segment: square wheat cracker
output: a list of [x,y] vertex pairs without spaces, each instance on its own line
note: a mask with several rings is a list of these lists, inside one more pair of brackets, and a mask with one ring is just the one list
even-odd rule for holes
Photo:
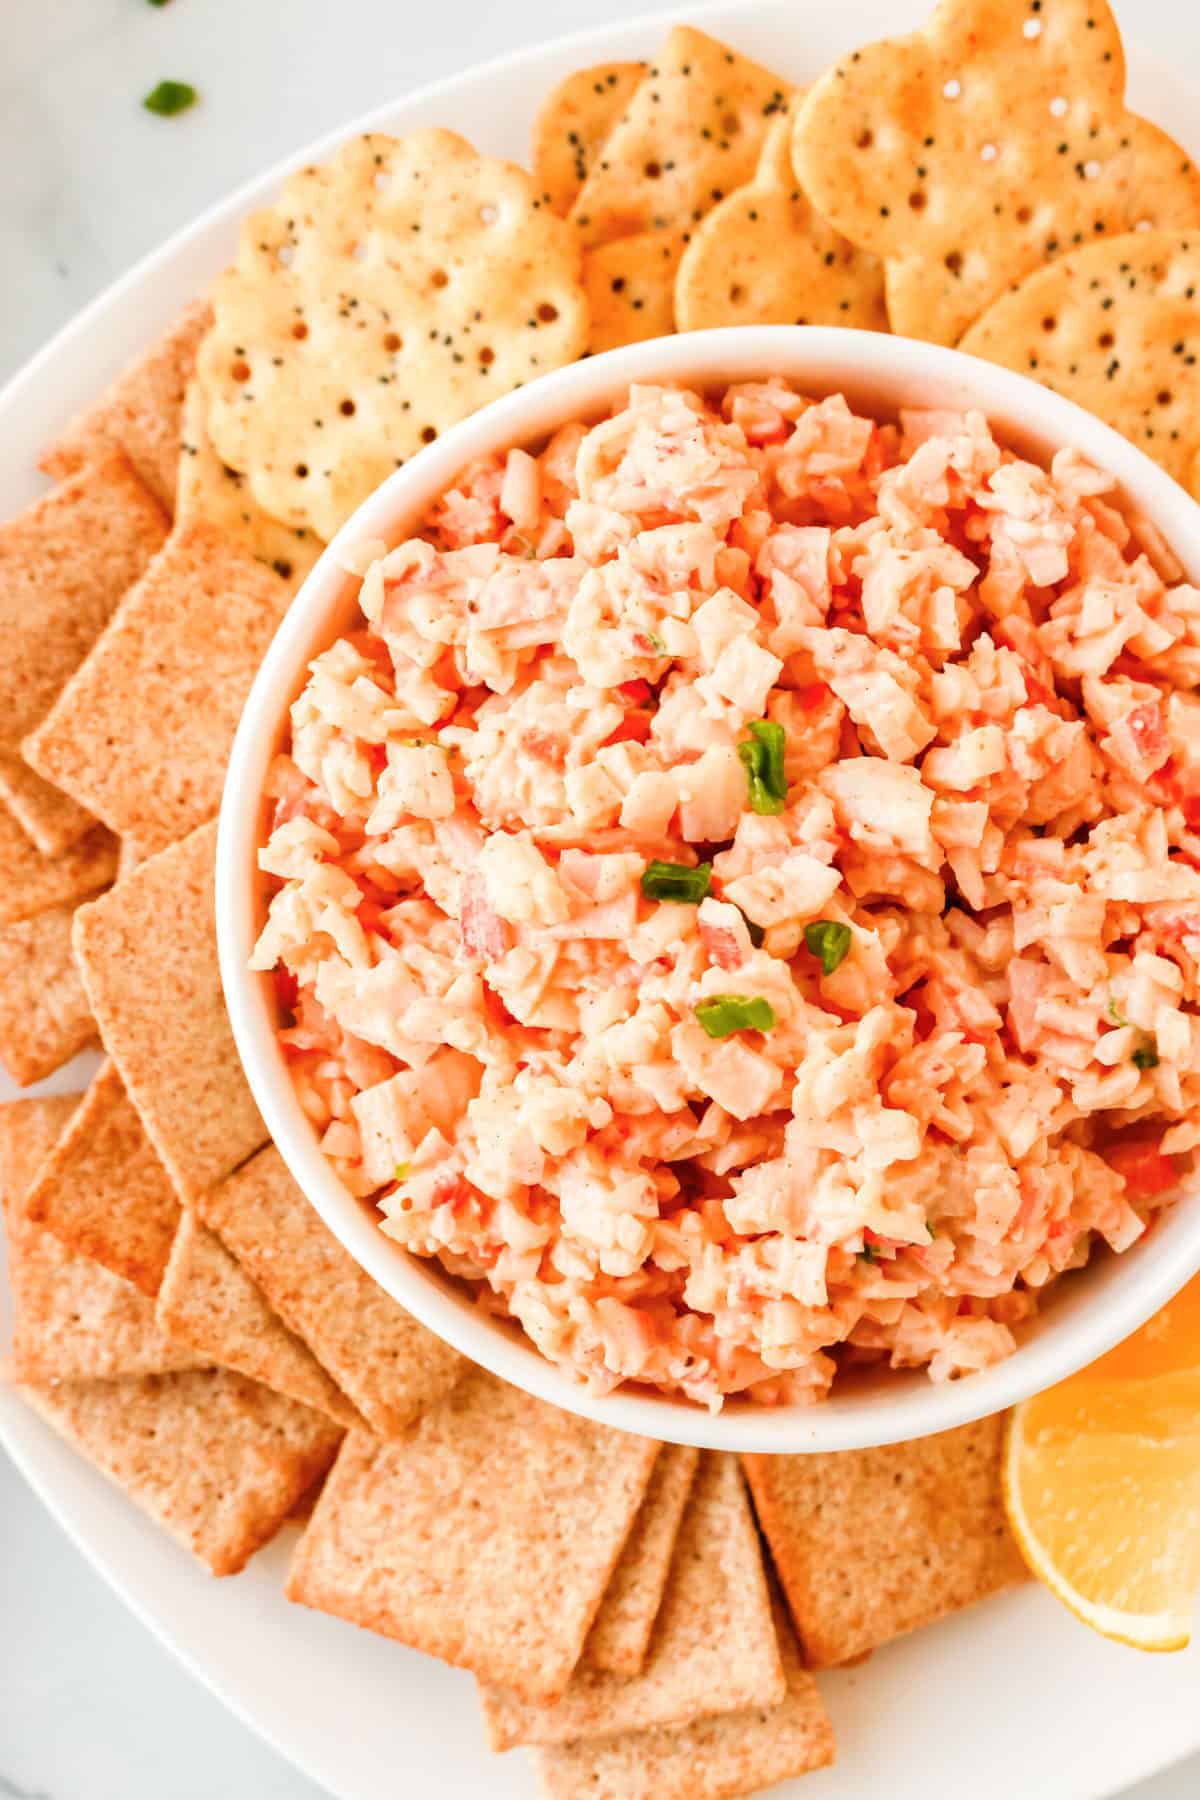
[[289,1598],[389,1636],[483,1677],[516,1688],[530,1700],[555,1698],[565,1689],[645,1491],[659,1447],[552,1408],[474,1368],[438,1408],[425,1414],[401,1442],[384,1443],[360,1433],[350,1434],[294,1559],[287,1586]]
[[1022,1578],[1025,1571],[1005,1521],[999,1480],[1004,1417],[996,1417],[921,1440],[860,1451],[793,1456],[746,1456],[744,1460],[759,1518],[809,1666],[823,1667],[848,1662],[904,1633],[968,1605]]
[[155,342],[117,376],[101,397],[77,415],[42,453],[38,466],[55,479],[64,479],[116,448],[124,452],[142,481],[169,515],[174,509],[184,393],[201,339],[211,323],[212,313],[206,300],[192,302]]
[[699,1463],[699,1452],[692,1447],[664,1444],[656,1463],[650,1484],[587,1641],[585,1658],[594,1668],[631,1676],[639,1672],[644,1663],[666,1585],[675,1544]]
[[0,627],[6,651],[0,666],[0,749],[16,753],[22,738],[40,722],[66,681],[91,648],[125,592],[137,580],[167,535],[168,522],[161,507],[140,481],[121,451],[77,473],[0,528]]
[[680,1726],[585,1740],[534,1753],[546,1800],[733,1800],[828,1765],[834,1760],[833,1730],[815,1683],[802,1666],[795,1640],[781,1605],[772,1609],[788,1691],[780,1705],[726,1714]]
[[0,1061],[20,1087],[46,1078],[96,1039],[96,1027],[72,952],[73,906],[61,905],[0,928]]
[[106,1058],[57,1141],[33,1177],[23,1204],[30,1219],[44,1226],[68,1248],[99,1263],[152,1297],[157,1293],[173,1243],[180,1213],[177,1195],[144,1130],[113,1062]]
[[117,873],[118,847],[110,832],[98,824],[59,856],[48,856],[39,851],[9,810],[0,804],[0,870],[4,870],[0,888],[0,927],[32,916],[51,907],[79,901],[110,885]]
[[282,1320],[309,1348],[380,1437],[399,1436],[417,1415],[443,1398],[466,1368],[462,1357],[413,1318],[377,1284],[336,1239],[297,1186],[277,1150],[270,1145],[223,1182],[199,1197],[198,1212],[253,1278]]
[[275,1534],[296,1505],[328,1468],[343,1433],[327,1417],[228,1370],[204,1370],[118,1380],[21,1387],[21,1394],[56,1431],[218,1576],[236,1573]]
[[759,1540],[737,1458],[707,1451],[702,1458],[675,1545],[670,1575],[642,1672],[627,1679],[593,1668],[584,1657],[558,1703],[539,1703],[498,1685],[481,1683],[481,1699],[489,1742],[498,1751],[520,1744],[552,1745],[660,1726],[673,1726],[750,1707],[772,1707],[782,1702],[786,1691]]
[[0,1108],[0,1173],[9,1250],[8,1273],[14,1308],[12,1367],[17,1381],[41,1383],[155,1373],[206,1366],[210,1361],[167,1339],[156,1326],[153,1305],[133,1287],[96,1264],[68,1252],[57,1239],[25,1217],[21,1203],[30,1179],[77,1105],[76,1095],[16,1102]]
[[303,1343],[283,1325],[256,1284],[215,1236],[189,1212],[182,1213],[173,1249],[157,1298],[155,1316],[162,1331],[212,1363],[232,1369],[321,1412],[345,1427],[362,1426],[361,1417]]
[[232,740],[245,699],[291,595],[287,584],[271,570],[230,545],[216,527],[197,523],[177,527],[138,583],[125,596],[104,631],[21,751],[31,766],[148,855],[181,837],[217,813]]
[[102,1037],[150,1139],[183,1201],[190,1201],[252,1154],[267,1136],[243,1074],[224,1003],[217,957],[213,892],[216,834],[215,821],[135,867],[108,894],[78,909],[73,936],[75,953]]

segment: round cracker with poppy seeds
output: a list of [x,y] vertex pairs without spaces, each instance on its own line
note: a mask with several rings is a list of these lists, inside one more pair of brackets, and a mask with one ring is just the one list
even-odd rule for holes
[[612,62],[575,71],[558,84],[543,103],[535,121],[532,142],[532,165],[535,183],[543,200],[558,214],[567,215],[609,135],[622,116],[647,69],[645,62]]
[[247,477],[253,499],[271,517],[328,541],[360,502],[398,465],[489,400],[577,358],[587,345],[587,313],[576,234],[539,201],[529,175],[512,164],[480,156],[462,137],[431,128],[398,139],[374,133],[351,139],[325,164],[308,166],[289,177],[274,207],[250,216],[243,225],[236,262],[213,286],[214,324],[200,350],[197,373],[205,395],[209,435],[221,460]]
[[961,341],[964,350],[1033,377],[1093,412],[1148,453],[1200,500],[1200,233],[1135,232],[1084,248],[1035,273],[990,308]]

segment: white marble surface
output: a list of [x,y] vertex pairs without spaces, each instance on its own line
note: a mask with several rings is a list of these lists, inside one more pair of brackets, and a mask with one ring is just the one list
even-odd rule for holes
[[[299,143],[388,97],[514,47],[577,27],[607,23],[627,0],[516,0],[504,9],[483,0],[174,0],[160,8],[141,0],[5,0],[0,96],[0,381],[94,294],[215,198]],[[33,1800],[317,1800],[320,1790],[263,1745],[169,1657],[101,1583],[0,1455],[0,1797]],[[141,111],[140,97],[162,77],[190,80],[201,90],[201,105],[183,117],[162,122]],[[1134,1790],[1137,1800],[1196,1800],[1200,1787],[1200,1758]],[[396,1792],[415,1796],[398,1767]]]

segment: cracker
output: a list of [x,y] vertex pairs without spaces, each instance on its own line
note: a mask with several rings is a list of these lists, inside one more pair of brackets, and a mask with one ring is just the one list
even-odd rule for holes
[[230,545],[215,526],[195,523],[177,527],[137,585],[126,595],[101,636],[21,750],[28,763],[148,855],[183,836],[217,812],[234,732],[250,687],[290,598],[290,588],[277,574]]
[[557,1744],[662,1726],[675,1726],[749,1707],[773,1707],[783,1701],[786,1690],[757,1533],[736,1457],[704,1453],[677,1538],[670,1575],[644,1668],[629,1680],[593,1668],[585,1656],[558,1704],[539,1704],[495,1685],[480,1687],[485,1723],[493,1749],[502,1750],[517,1744]]
[[452,424],[526,380],[575,360],[586,347],[587,325],[575,233],[539,202],[531,177],[513,165],[484,158],[452,132],[430,128],[396,139],[374,133],[349,140],[325,163],[291,175],[275,207],[251,216],[243,226],[236,264],[214,284],[215,326],[202,346],[198,364],[212,440],[222,460],[245,475],[258,506],[283,523],[312,530],[326,541],[387,474]]
[[624,1675],[637,1674],[643,1666],[665,1588],[677,1535],[698,1466],[700,1452],[687,1446],[664,1445],[656,1462],[650,1485],[586,1643],[586,1659],[594,1668]]
[[8,1272],[14,1307],[12,1366],[17,1381],[43,1383],[144,1374],[206,1366],[209,1360],[170,1340],[156,1327],[153,1305],[133,1287],[89,1260],[71,1254],[56,1238],[26,1217],[21,1202],[36,1169],[77,1107],[76,1096],[21,1101],[0,1108],[0,1172],[9,1249]]
[[278,1530],[290,1512],[330,1464],[343,1433],[327,1418],[229,1370],[204,1370],[120,1380],[22,1387],[24,1397],[58,1433],[217,1575],[235,1574]]
[[317,560],[324,545],[312,532],[282,524],[263,512],[250,494],[246,477],[222,462],[208,435],[205,393],[196,379],[188,385],[183,407],[182,438],[175,508],[176,524],[206,523],[219,529],[230,545],[273,569],[295,592]]
[[138,865],[107,894],[77,910],[73,940],[80,971],[104,1041],[151,1142],[182,1200],[189,1201],[252,1154],[267,1135],[243,1074],[223,1000],[216,948],[213,888],[216,835],[215,821]]
[[583,276],[591,317],[589,348],[594,354],[675,331],[674,293],[675,279],[685,240],[681,234],[648,232],[606,243],[584,254]]
[[73,419],[39,459],[39,466],[56,480],[65,478],[117,448],[125,453],[139,477],[169,514],[173,510],[180,451],[181,419],[185,387],[194,365],[197,347],[212,318],[208,302],[199,300],[190,304],[165,333],[117,377],[101,398]]
[[35,846],[10,812],[0,806],[0,917],[0,927],[35,914],[52,906],[78,901],[109,885],[117,873],[118,848],[114,837],[99,825],[57,857],[44,856]]
[[645,62],[613,62],[577,70],[566,77],[547,95],[534,123],[531,160],[534,180],[544,202],[561,215],[566,216],[609,134],[626,109],[647,69]]
[[942,0],[922,31],[866,47],[835,65],[814,87],[799,111],[792,148],[796,172],[811,201],[834,226],[863,248],[886,260],[887,307],[895,332],[955,344],[969,325],[1002,293],[1044,263],[1102,235],[1114,236],[1144,223],[1164,229],[1190,229],[1200,224],[1200,174],[1177,143],[1124,109],[1124,58],[1118,29],[1105,0],[1039,0],[1038,4],[995,6],[992,0]]
[[298,1335],[362,1413],[373,1431],[383,1437],[399,1436],[417,1415],[443,1398],[466,1368],[460,1355],[418,1323],[371,1278],[335,1238],[295,1183],[277,1150],[271,1145],[198,1200],[199,1213],[253,1278],[282,1320]]
[[873,330],[887,330],[882,263],[834,230],[811,205],[791,170],[791,143],[793,109],[773,120],[753,180],[717,205],[697,227],[681,260],[675,283],[675,314],[680,331],[741,324],[829,324]]
[[1027,374],[1085,407],[1126,435],[1200,500],[1200,234],[1133,233],[1085,248],[1032,275],[988,309],[962,340],[962,349]]
[[900,1635],[972,1603],[1022,1577],[1024,1569],[1005,1521],[999,1480],[1004,1418],[996,1417],[932,1437],[868,1450],[793,1456],[748,1456],[744,1459],[759,1518],[810,1667],[844,1663]]
[[63,1132],[35,1174],[24,1201],[26,1214],[61,1240],[67,1248],[94,1260],[153,1298],[161,1283],[179,1219],[179,1203],[169,1178],[150,1143],[113,1062],[104,1061]]
[[187,1211],[180,1220],[173,1249],[157,1299],[156,1317],[163,1332],[215,1363],[233,1369],[323,1413],[345,1427],[363,1424],[361,1418],[302,1342],[286,1329],[254,1282],[211,1232]]
[[84,808],[33,772],[15,752],[0,749],[0,806],[8,810],[30,840],[47,857],[57,857],[93,828],[96,822]]
[[770,120],[785,108],[789,90],[777,77],[691,26],[675,26],[605,143],[578,196],[571,215],[586,249],[646,232],[681,234],[691,231],[710,208],[752,177]]
[[677,1727],[660,1727],[647,1732],[584,1740],[558,1748],[537,1751],[535,1759],[548,1800],[730,1800],[827,1765],[834,1760],[833,1730],[815,1683],[802,1666],[795,1640],[782,1608],[776,1605],[773,1611],[787,1691],[779,1706],[731,1713]]
[[140,576],[167,534],[167,518],[119,450],[69,479],[0,528],[0,626],[5,652],[0,662],[0,748],[15,754],[23,737],[36,726],[111,617],[122,595]]
[[75,910],[71,905],[61,905],[0,928],[0,1061],[17,1084],[24,1087],[47,1077],[95,1039],[96,1027],[72,952],[72,927]]
[[437,1409],[426,1414],[401,1441],[386,1444],[359,1432],[350,1434],[293,1561],[287,1588],[289,1598],[376,1631],[489,1679],[509,1684],[534,1701],[562,1694],[647,1487],[658,1446],[552,1408],[474,1368]]

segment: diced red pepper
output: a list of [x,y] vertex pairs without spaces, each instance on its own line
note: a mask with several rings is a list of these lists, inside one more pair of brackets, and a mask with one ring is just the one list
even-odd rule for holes
[[832,689],[825,682],[815,682],[796,689],[796,700],[804,710],[811,711],[818,710],[832,695]]
[[298,979],[292,972],[282,966],[277,966],[273,972],[273,982],[276,1000],[281,1010],[290,1013],[294,1011],[298,997]]
[[652,719],[650,714],[640,709],[627,714],[620,724],[613,730],[605,740],[605,744],[614,744],[626,741],[633,741],[644,743],[649,739],[652,727]]
[[1111,1145],[1105,1154],[1110,1166],[1125,1179],[1129,1199],[1145,1199],[1161,1194],[1176,1184],[1179,1177],[1172,1158],[1160,1152],[1159,1141],[1143,1138],[1125,1138]]
[[653,690],[649,681],[643,678],[638,678],[618,684],[617,691],[629,705],[643,707],[652,700]]

